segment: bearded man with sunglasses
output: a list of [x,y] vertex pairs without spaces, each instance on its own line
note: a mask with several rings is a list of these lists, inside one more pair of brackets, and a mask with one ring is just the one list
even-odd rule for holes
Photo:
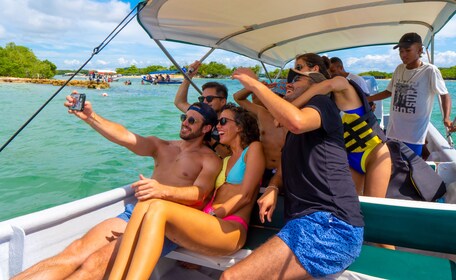
[[[135,192],[135,197],[140,201],[157,198],[179,203],[199,209],[205,205],[213,190],[217,176],[222,168],[221,160],[203,142],[204,136],[210,136],[212,129],[218,121],[217,115],[211,107],[203,103],[193,103],[181,118],[182,123],[180,131],[181,140],[167,141],[154,136],[143,137],[127,130],[124,126],[106,119],[95,113],[90,102],[86,101],[82,112],[69,110],[69,113],[77,116],[110,141],[125,147],[136,154],[142,156],[151,156],[154,160],[154,170],[151,178],[147,178],[140,174],[140,180],[131,185]],[[75,241],[59,254],[35,265],[13,278],[17,279],[100,279],[109,274],[117,249],[135,205],[128,204],[121,215],[105,220],[91,229],[81,238]],[[177,248],[176,244],[166,238],[163,247],[162,256]],[[71,107],[75,101],[72,96],[68,96],[64,106]]]
[[[207,82],[202,87],[202,95],[198,97],[199,102],[209,105],[217,114],[219,116],[222,109],[227,102],[228,90],[225,85],[215,82]],[[175,106],[182,112],[186,112],[190,105],[188,101],[188,94],[190,83],[187,79],[184,79],[176,94],[174,102]],[[228,148],[220,144],[218,140],[218,133],[215,127],[211,137],[214,139],[208,139],[207,144],[222,158],[223,158],[231,154]],[[189,78],[193,78],[197,73],[202,62],[196,61],[188,67],[192,70],[187,73]]]

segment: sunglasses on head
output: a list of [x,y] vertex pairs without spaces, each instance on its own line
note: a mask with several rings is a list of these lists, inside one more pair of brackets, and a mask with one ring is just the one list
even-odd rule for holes
[[223,97],[219,96],[199,96],[198,98],[199,102],[204,102],[205,98],[209,104],[211,102],[216,98],[223,99]]
[[223,117],[219,119],[218,122],[220,125],[224,126],[228,121],[232,121],[234,122],[236,121],[225,117]]
[[181,122],[185,122],[183,121],[188,120],[188,122],[191,126],[192,125],[195,123],[199,121],[193,117],[191,116],[189,117],[188,118],[186,114],[183,114],[180,116]]

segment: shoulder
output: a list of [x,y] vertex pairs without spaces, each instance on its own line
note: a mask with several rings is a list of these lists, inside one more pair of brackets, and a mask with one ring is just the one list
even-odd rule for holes
[[250,156],[251,155],[254,157],[256,157],[260,155],[263,155],[263,147],[261,142],[259,141],[255,141],[251,143],[250,144],[246,149],[247,149],[245,156],[246,158]]
[[324,108],[329,106],[330,107],[336,107],[335,103],[333,102],[329,96],[330,95],[317,95],[313,97],[309,100],[309,102],[304,106],[307,107],[308,107],[316,109],[319,111]]
[[244,150],[247,150],[246,154],[251,154],[261,152],[263,152],[263,147],[261,142],[259,141],[253,141],[253,142],[249,144],[249,146]]
[[440,71],[436,65],[435,67],[435,65],[424,62],[423,61],[423,65],[422,66],[424,71],[428,71],[434,73],[440,73]]

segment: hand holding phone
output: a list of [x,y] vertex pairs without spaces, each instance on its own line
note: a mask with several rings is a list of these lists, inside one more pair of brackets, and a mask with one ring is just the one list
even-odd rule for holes
[[71,96],[73,99],[73,105],[69,107],[70,110],[79,111],[83,111],[84,109],[84,104],[86,99],[86,95],[82,93],[72,93]]

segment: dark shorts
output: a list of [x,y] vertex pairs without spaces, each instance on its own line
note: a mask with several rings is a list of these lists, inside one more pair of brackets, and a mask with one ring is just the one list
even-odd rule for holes
[[[161,256],[161,257],[165,256],[172,251],[178,248],[179,247],[178,245],[167,238],[165,237],[162,251]],[[125,211],[116,217],[128,222],[126,223],[128,223],[131,217],[134,207],[134,205],[132,204],[127,204],[125,207]]]
[[312,277],[317,278],[323,277],[341,272],[347,268],[359,255],[361,250],[363,239],[363,227],[355,227],[337,218],[329,212],[314,212],[314,213],[288,221],[277,236],[283,240],[296,256],[303,267]]

